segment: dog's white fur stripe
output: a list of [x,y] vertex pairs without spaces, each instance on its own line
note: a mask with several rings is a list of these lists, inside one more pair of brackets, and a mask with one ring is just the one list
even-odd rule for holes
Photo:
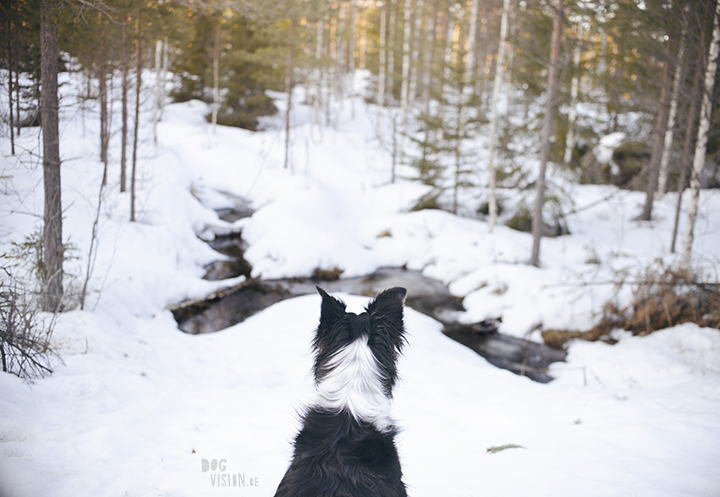
[[364,335],[359,338],[333,355],[329,362],[330,371],[317,386],[318,397],[317,406],[337,411],[346,410],[356,419],[372,423],[379,431],[386,431],[393,425],[389,414],[390,410],[390,401],[385,395],[382,383],[382,374],[368,344],[368,337]]

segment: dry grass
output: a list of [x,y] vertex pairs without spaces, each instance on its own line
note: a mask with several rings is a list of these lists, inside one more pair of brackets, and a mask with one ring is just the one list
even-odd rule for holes
[[603,319],[595,326],[588,331],[543,330],[542,337],[550,347],[563,348],[568,340],[576,338],[591,341],[601,340],[611,344],[616,342],[611,336],[612,330],[617,328],[626,330],[637,336],[645,336],[655,331],[688,322],[694,322],[703,327],[720,328],[720,283],[706,283],[697,275],[662,267],[649,269],[635,284],[634,300],[631,306],[619,310],[612,302],[605,306]]

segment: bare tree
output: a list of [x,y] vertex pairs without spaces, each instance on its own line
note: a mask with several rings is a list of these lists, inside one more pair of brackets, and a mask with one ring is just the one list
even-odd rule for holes
[[[686,184],[687,171],[689,164],[690,153],[697,114],[698,106],[698,99],[702,69],[702,65],[700,62],[696,71],[691,94],[690,107],[688,113],[685,137],[683,148],[682,161],[679,176],[677,192],[678,192],[671,243],[670,252],[675,253],[679,220],[682,203],[682,197]],[[699,54],[702,62],[702,47]]]
[[668,118],[664,139],[659,172],[657,194],[659,200],[665,193],[667,178],[667,172],[674,134],[674,129],[677,110],[677,106],[683,74],[683,68],[686,32],[683,27],[681,35],[673,81],[672,93]]
[[720,2],[717,2],[715,12],[713,34],[708,56],[708,61],[706,69],[697,139],[694,157],[690,188],[691,192],[688,210],[688,216],[684,238],[680,266],[682,270],[689,271],[692,244],[694,237],[694,227],[697,215],[699,197],[701,185],[701,174],[704,166],[709,130],[711,121],[713,89],[717,70],[717,60],[720,47]]
[[293,103],[292,99],[293,95],[294,81],[294,72],[295,42],[294,37],[295,23],[294,19],[290,19],[289,36],[288,40],[289,46],[288,65],[287,63],[285,86],[288,94],[287,101],[287,107],[285,125],[285,147],[284,168],[287,169],[289,165],[290,159],[289,160],[291,141],[290,137],[291,123],[291,111]]
[[[217,118],[220,105],[219,97],[220,93],[219,86],[219,67],[221,26],[219,22],[215,27],[214,33],[213,50],[213,100],[211,117],[211,121],[213,132],[214,134],[216,132],[217,124]],[[156,58],[156,64],[157,62],[157,56]]]
[[[639,220],[650,221],[652,217],[653,201],[657,190],[660,164],[665,133],[667,126],[670,107],[670,78],[669,63],[664,63],[663,72],[660,104],[655,132],[655,137],[652,150],[650,163],[648,167],[647,185],[646,192],[646,199],[643,210],[638,218]],[[668,51],[671,45],[668,42]]]
[[101,110],[100,115],[100,159],[103,164],[105,169],[104,176],[106,175],[108,160],[109,128],[108,103],[107,74],[107,57],[102,53],[100,57],[98,72],[100,106]]
[[560,58],[561,32],[564,13],[564,0],[557,0],[556,6],[553,8],[554,12],[551,45],[550,63],[548,75],[547,100],[543,128],[542,146],[540,168],[536,185],[536,199],[532,225],[533,244],[530,264],[539,267],[540,241],[542,234],[542,213],[545,195],[545,174],[550,155],[551,140],[553,129],[556,106],[556,98]]
[[137,162],[137,155],[139,127],[140,99],[142,84],[142,70],[143,66],[142,55],[142,43],[140,17],[139,12],[136,21],[136,34],[137,38],[136,45],[136,75],[134,129],[134,134],[132,156],[132,166],[130,184],[130,197],[131,201],[130,216],[130,221],[133,222],[136,220],[135,206],[136,202],[136,184]]
[[62,240],[61,164],[59,145],[58,53],[57,22],[53,16],[56,5],[50,0],[42,0],[41,5],[41,121],[43,140],[43,159],[44,193],[45,198],[43,244],[44,261],[43,310],[49,312],[59,311],[63,293],[63,266],[64,250]]
[[476,70],[476,56],[477,34],[477,28],[479,12],[479,0],[472,0],[469,33],[469,45],[467,57],[465,81],[466,81],[468,90],[472,92],[474,86],[474,81]]
[[573,63],[575,70],[571,83],[571,100],[570,109],[568,117],[568,132],[566,138],[566,145],[564,157],[564,163],[569,164],[572,158],[572,154],[575,144],[575,122],[577,118],[577,111],[579,87],[579,78],[581,55],[581,47],[583,35],[583,22],[581,18],[578,23],[577,34],[577,43],[573,58]]
[[377,2],[380,9],[380,37],[378,87],[377,100],[378,111],[376,129],[379,136],[382,132],[382,125],[385,102],[386,82],[386,59],[387,55],[386,32],[386,27],[387,7],[381,2]]
[[122,108],[121,141],[120,188],[120,192],[125,192],[127,180],[126,174],[128,127],[128,113],[129,63],[127,37],[127,25],[124,21],[121,26],[121,60],[122,82],[121,94]]
[[501,21],[500,41],[498,50],[495,75],[492,98],[489,143],[489,157],[488,161],[489,183],[489,213],[488,228],[490,233],[492,233],[497,219],[496,177],[496,169],[494,163],[495,138],[496,134],[498,114],[497,110],[503,75],[504,67],[504,58],[507,34],[507,22],[509,7],[509,0],[504,0]]
[[7,38],[7,51],[8,81],[9,121],[11,148],[11,155],[15,155],[14,123],[13,104],[12,89],[13,91],[13,81],[12,36],[12,24],[9,18],[6,22]]
[[412,33],[411,17],[412,9],[412,0],[405,0],[404,13],[404,25],[403,48],[402,69],[401,92],[401,125],[400,150],[401,157],[403,154],[403,136],[407,133],[410,91],[410,69],[411,55],[410,44]]

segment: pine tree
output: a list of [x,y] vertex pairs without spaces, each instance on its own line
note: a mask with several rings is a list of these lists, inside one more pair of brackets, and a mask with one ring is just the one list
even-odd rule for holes
[[43,247],[44,260],[43,265],[44,273],[43,298],[42,307],[45,312],[59,312],[63,295],[63,267],[64,251],[62,239],[61,163],[59,144],[58,56],[57,5],[50,0],[42,0],[40,13],[41,21],[41,47],[42,89],[41,112],[42,118],[44,191],[45,201]]

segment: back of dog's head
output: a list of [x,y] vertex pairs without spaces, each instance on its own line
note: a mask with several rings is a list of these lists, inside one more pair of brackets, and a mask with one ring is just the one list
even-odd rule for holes
[[341,350],[349,346],[358,340],[365,340],[377,364],[386,395],[390,398],[397,376],[396,362],[405,342],[403,319],[403,308],[406,292],[404,288],[397,287],[384,291],[366,307],[366,311],[358,315],[347,311],[344,303],[328,294],[318,286],[318,291],[322,298],[320,321],[313,344],[316,356],[314,370],[316,383],[320,381],[331,372]]

